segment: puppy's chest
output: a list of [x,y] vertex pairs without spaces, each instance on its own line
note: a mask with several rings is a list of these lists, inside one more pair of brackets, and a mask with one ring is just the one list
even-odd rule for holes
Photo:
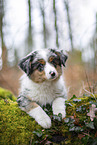
[[[57,92],[56,88],[51,85],[52,86],[44,85],[39,85],[41,86],[37,86],[35,89],[34,88],[32,89],[31,90],[30,94],[31,92],[30,96],[32,99],[32,100],[37,102],[42,105],[44,105],[48,103],[51,104],[54,99],[54,98],[58,97],[56,95],[56,90]],[[33,89],[35,90],[33,92]]]

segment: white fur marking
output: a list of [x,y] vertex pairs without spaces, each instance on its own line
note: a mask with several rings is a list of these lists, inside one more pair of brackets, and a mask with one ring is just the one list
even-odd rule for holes
[[36,108],[31,110],[28,114],[35,119],[38,123],[39,124],[44,128],[50,128],[51,126],[51,121],[50,117],[46,114],[40,106],[39,106]]
[[32,101],[37,102],[41,105],[46,105],[47,103],[51,104],[55,98],[59,97],[60,96],[64,96],[66,99],[67,95],[66,92],[66,88],[64,84],[63,78],[61,75],[60,80],[59,78],[56,82],[50,81],[46,81],[40,84],[36,83],[29,79],[27,75],[25,73],[21,78],[21,85],[20,94],[25,96],[29,96],[32,100]]
[[52,106],[53,112],[53,114],[58,115],[60,112],[62,114],[62,118],[64,118],[66,115],[65,107],[66,109],[65,103],[65,99],[60,97],[61,98],[56,98],[53,102]]
[[48,80],[51,79],[52,79],[51,76],[50,72],[54,72],[55,74],[55,78],[59,77],[58,76],[58,74],[54,66],[53,67],[50,63],[46,62],[45,69],[44,67],[45,74]]

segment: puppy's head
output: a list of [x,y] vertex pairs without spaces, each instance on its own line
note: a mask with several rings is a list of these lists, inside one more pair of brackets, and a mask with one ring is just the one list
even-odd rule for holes
[[47,80],[50,81],[56,80],[57,79],[61,76],[62,72],[62,64],[65,68],[65,63],[68,57],[61,51],[49,48],[50,49],[39,50],[32,52],[20,61],[19,65],[20,67],[29,77],[33,81],[37,83],[40,83]]

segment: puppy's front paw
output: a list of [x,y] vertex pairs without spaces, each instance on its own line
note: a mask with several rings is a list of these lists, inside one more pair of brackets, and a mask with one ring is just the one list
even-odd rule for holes
[[39,124],[44,128],[50,128],[51,126],[51,120],[49,116],[45,114],[46,115],[41,116],[38,121]]
[[50,128],[51,126],[51,121],[50,117],[46,114],[40,106],[36,107],[36,108],[31,110],[28,114],[36,120],[38,124],[42,126],[44,128]]
[[65,103],[65,99],[63,98],[58,98],[56,99],[55,99],[52,106],[53,112],[53,114],[58,115],[60,112],[62,114],[62,118],[63,118],[67,115],[66,114],[65,107],[66,109]]
[[66,114],[65,109],[63,111],[63,107],[62,109],[58,108],[56,109],[54,109],[53,114],[58,115],[60,112],[62,114],[62,118],[65,118]]

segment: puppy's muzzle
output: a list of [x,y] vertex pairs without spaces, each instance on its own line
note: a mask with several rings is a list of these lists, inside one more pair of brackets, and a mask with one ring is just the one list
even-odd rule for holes
[[54,80],[58,77],[58,73],[55,67],[52,65],[48,63],[47,62],[44,69],[47,80]]

